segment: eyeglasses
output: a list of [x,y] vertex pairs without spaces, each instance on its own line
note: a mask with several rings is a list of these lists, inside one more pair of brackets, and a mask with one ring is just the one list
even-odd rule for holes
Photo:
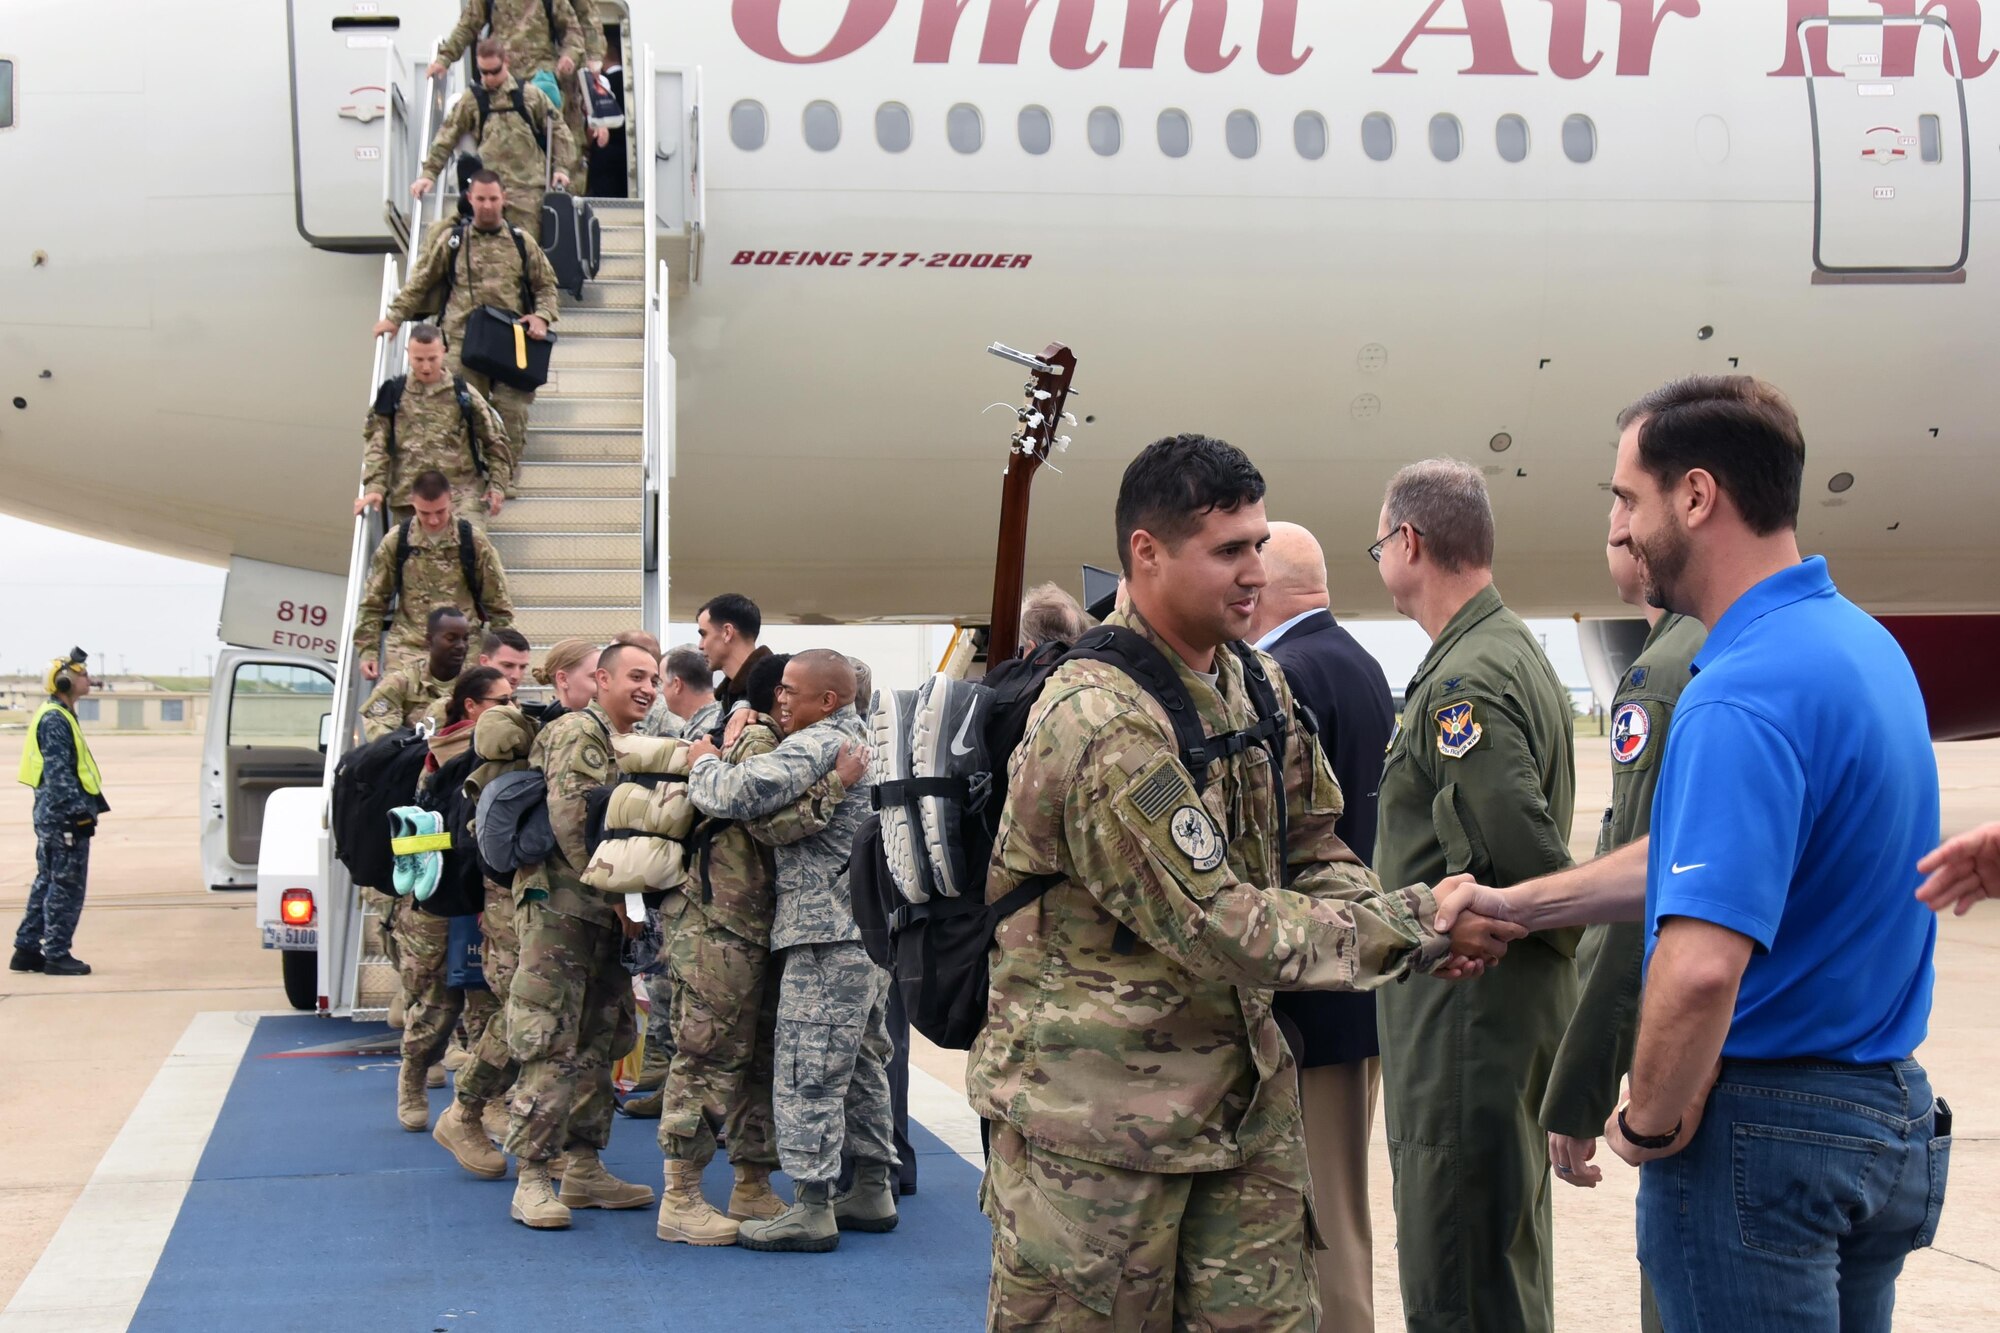
[[1381,563],[1383,547],[1406,528],[1419,537],[1426,535],[1412,524],[1405,522],[1397,525],[1392,531],[1376,541],[1367,548],[1367,553],[1372,562]]
[[486,699],[485,704],[502,707],[513,706],[516,702],[516,696],[511,693],[505,696]]

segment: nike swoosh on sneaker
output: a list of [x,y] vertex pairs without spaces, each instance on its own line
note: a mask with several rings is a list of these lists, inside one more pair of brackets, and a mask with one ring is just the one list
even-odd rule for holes
[[951,753],[957,757],[965,757],[974,753],[973,747],[968,743],[970,729],[976,717],[977,701],[975,700],[968,710],[966,717],[951,744]]
[[1694,863],[1686,865],[1675,863],[1670,866],[1671,874],[1678,875],[1683,874],[1693,870],[1705,867],[1709,863]]

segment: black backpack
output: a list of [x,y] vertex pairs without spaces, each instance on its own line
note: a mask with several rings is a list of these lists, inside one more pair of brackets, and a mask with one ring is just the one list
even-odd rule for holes
[[[1007,760],[1025,736],[1028,717],[1050,675],[1065,661],[1099,661],[1126,672],[1166,709],[1172,721],[1180,758],[1199,794],[1207,786],[1209,765],[1256,745],[1266,749],[1277,777],[1279,846],[1289,839],[1282,778],[1289,721],[1280,710],[1277,692],[1254,651],[1238,642],[1230,646],[1242,663],[1258,719],[1251,728],[1216,736],[1207,735],[1172,663],[1145,637],[1120,626],[1102,626],[1085,634],[1074,648],[1046,647],[1017,669],[1012,662],[997,670],[985,737],[995,770],[981,783],[957,777],[878,784],[871,796],[876,807],[936,794],[980,804],[960,821],[969,864],[989,864],[1008,781]],[[1065,878],[1055,874],[1030,877],[990,906],[982,898],[933,896],[924,903],[907,902],[893,883],[882,847],[877,814],[858,831],[849,863],[849,889],[864,946],[884,947],[913,1027],[945,1049],[968,1049],[987,1020],[990,953],[998,923],[1036,901]],[[1119,953],[1131,953],[1137,939],[1121,924],[1112,947]]]
[[428,752],[427,737],[406,726],[351,750],[336,765],[331,798],[331,824],[335,853],[356,884],[388,891],[392,885],[394,857],[390,845],[389,811],[412,803]]
[[[398,450],[397,416],[407,385],[407,375],[398,375],[385,380],[379,387],[372,411],[386,420],[387,439],[386,444],[388,455],[394,460]],[[483,479],[490,475],[479,443],[470,388],[460,376],[452,376],[455,397],[464,427],[466,443],[476,470]]]
[[465,795],[464,783],[474,767],[483,762],[472,746],[464,752],[440,766],[432,777],[429,787],[417,793],[415,805],[439,813],[444,831],[452,837],[452,847],[444,853],[441,879],[429,898],[415,904],[425,914],[443,917],[472,916],[484,910],[484,866],[480,859],[472,829],[477,803]]
[[[529,115],[525,106],[524,92],[518,81],[511,93],[511,110],[528,125],[539,150],[546,155],[549,148],[546,128],[536,123]],[[491,94],[481,85],[475,84],[471,90],[479,111],[479,136],[482,148],[488,121],[492,113]]]
[[[483,587],[479,574],[472,525],[467,519],[457,519],[457,546],[462,576],[471,595],[478,623],[483,625],[488,618],[483,602]],[[382,632],[385,637],[393,626],[395,614],[402,600],[405,567],[411,551],[410,539],[413,525],[416,521],[414,517],[403,522],[397,530],[397,544],[394,572],[393,597],[384,608]]]

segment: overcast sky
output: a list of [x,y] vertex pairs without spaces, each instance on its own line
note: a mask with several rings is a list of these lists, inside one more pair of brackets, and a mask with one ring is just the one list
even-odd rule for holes
[[[167,557],[0,516],[0,604],[6,608],[4,633],[0,633],[0,674],[38,674],[52,657],[76,645],[85,648],[96,672],[208,675],[209,657],[223,646],[215,638],[225,570]],[[1409,621],[1344,621],[1383,665],[1392,685],[1400,688],[1419,665],[1428,645],[1422,631]],[[1586,683],[1574,625],[1566,619],[1528,622],[1542,637],[1561,679],[1576,686]],[[809,627],[789,627],[769,637],[780,651],[805,646],[815,632]],[[867,659],[869,630],[842,631],[838,647]],[[941,633],[931,637],[940,651],[946,636]],[[907,631],[894,636],[899,645],[909,643]]]

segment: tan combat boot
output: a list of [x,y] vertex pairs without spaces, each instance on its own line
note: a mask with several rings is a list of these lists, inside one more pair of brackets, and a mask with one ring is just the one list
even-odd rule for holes
[[651,1119],[660,1119],[663,1108],[663,1095],[659,1090],[655,1090],[627,1097],[618,1106],[618,1110],[628,1118]]
[[445,1070],[441,1064],[433,1064],[426,1072],[426,1086],[434,1090],[445,1087]]
[[738,1163],[734,1165],[735,1182],[728,1202],[728,1216],[739,1221],[769,1220],[784,1212],[788,1205],[770,1186],[770,1166]]
[[598,1208],[617,1210],[650,1206],[654,1201],[654,1192],[648,1187],[618,1179],[605,1169],[596,1151],[586,1146],[569,1149],[558,1198],[563,1204],[572,1208]]
[[835,1195],[833,1202],[838,1229],[878,1233],[895,1230],[899,1220],[894,1184],[888,1164],[876,1162],[859,1162],[856,1166],[853,1182],[849,1191]]
[[506,1173],[506,1159],[490,1142],[477,1117],[462,1103],[454,1102],[439,1118],[432,1135],[436,1142],[450,1152],[460,1165],[473,1174],[488,1179],[501,1179]]
[[404,1027],[406,1006],[404,995],[400,987],[388,1006],[385,1020],[391,1029],[400,1030]]
[[488,1101],[480,1114],[480,1124],[487,1137],[496,1144],[504,1144],[510,1128],[510,1114],[506,1105],[498,1101]]
[[398,1083],[398,1117],[403,1129],[412,1132],[422,1132],[429,1127],[429,1106],[423,1069],[406,1060],[400,1065]]
[[726,1246],[736,1243],[739,1224],[713,1208],[703,1197],[700,1187],[702,1166],[694,1162],[668,1159],[664,1163],[664,1186],[655,1234],[662,1240],[704,1246]]
[[796,1252],[828,1252],[836,1249],[840,1242],[839,1225],[830,1200],[831,1182],[799,1182],[796,1187],[797,1202],[775,1219],[742,1223],[736,1242],[743,1248],[761,1251]]
[[523,1160],[510,1212],[513,1219],[535,1229],[567,1229],[571,1224],[571,1211],[556,1198],[546,1163]]

